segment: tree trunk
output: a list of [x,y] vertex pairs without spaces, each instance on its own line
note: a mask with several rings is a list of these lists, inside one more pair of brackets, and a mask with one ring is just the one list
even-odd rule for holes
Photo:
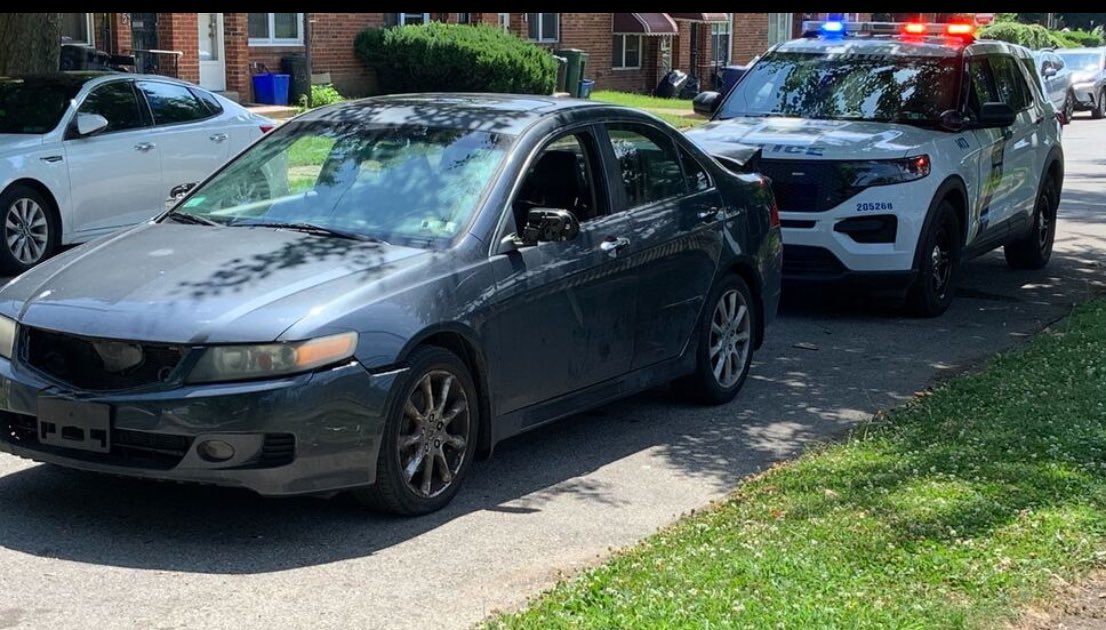
[[59,71],[60,40],[60,13],[0,13],[0,75],[13,75]]

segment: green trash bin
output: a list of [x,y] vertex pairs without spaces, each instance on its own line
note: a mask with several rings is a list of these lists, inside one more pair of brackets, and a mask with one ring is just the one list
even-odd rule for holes
[[574,97],[580,97],[580,83],[585,77],[586,67],[589,56],[588,53],[578,49],[560,49],[554,53],[566,59],[565,80],[567,91]]

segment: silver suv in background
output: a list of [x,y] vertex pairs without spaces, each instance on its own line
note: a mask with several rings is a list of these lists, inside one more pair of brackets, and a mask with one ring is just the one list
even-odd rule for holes
[[1100,119],[1106,116],[1106,70],[1106,47],[1056,50],[1056,54],[1062,58],[1073,74],[1073,88],[1076,99],[1075,107],[1077,111],[1091,110],[1092,118]]
[[1060,115],[1062,124],[1069,124],[1074,114],[1076,100],[1073,88],[1073,81],[1071,68],[1065,63],[1064,59],[1051,50],[1039,50],[1031,52],[1035,63],[1034,71],[1040,80],[1044,94]]

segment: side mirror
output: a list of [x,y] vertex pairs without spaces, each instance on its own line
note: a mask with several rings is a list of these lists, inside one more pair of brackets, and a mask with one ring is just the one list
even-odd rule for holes
[[1055,67],[1049,66],[1043,69],[1042,74],[1043,78],[1051,78],[1057,75],[1058,71]]
[[708,117],[712,116],[717,110],[722,100],[721,94],[713,91],[707,91],[697,94],[693,100],[693,111],[697,114]]
[[988,128],[1006,127],[1014,124],[1016,117],[1016,113],[1009,104],[999,102],[988,102],[981,105],[978,121],[979,127]]
[[109,121],[103,116],[98,114],[82,113],[77,113],[77,128],[78,134],[82,137],[86,137],[94,135],[102,131],[108,127]]
[[173,207],[176,203],[190,192],[197,184],[196,182],[190,182],[177,185],[171,188],[169,195],[165,202],[166,207],[167,209]]
[[528,211],[526,224],[521,230],[520,238],[524,244],[535,244],[541,242],[566,241],[575,238],[578,234],[580,229],[578,220],[573,213],[565,209],[533,208]]

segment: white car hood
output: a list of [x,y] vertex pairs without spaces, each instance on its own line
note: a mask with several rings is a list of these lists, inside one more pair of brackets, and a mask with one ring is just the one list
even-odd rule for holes
[[689,138],[701,144],[736,143],[761,147],[763,158],[770,159],[879,159],[906,157],[918,153],[922,147],[932,139],[934,131],[907,125],[868,122],[772,117],[737,117],[709,123],[686,133]]

